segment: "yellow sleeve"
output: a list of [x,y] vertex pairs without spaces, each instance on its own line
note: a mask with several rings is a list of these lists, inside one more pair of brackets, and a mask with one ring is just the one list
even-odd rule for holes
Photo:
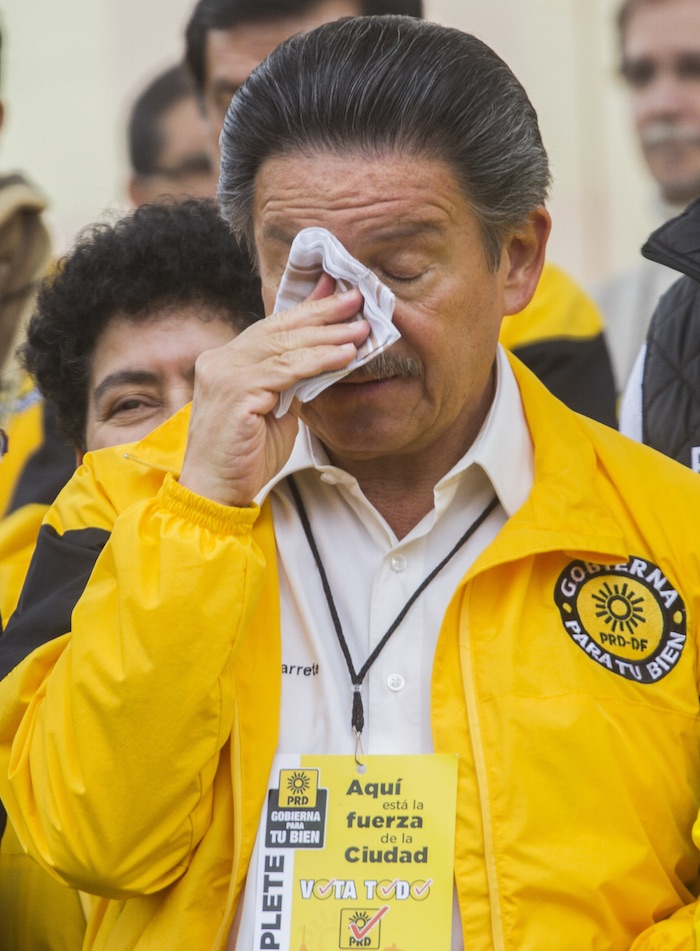
[[[120,898],[157,891],[179,878],[211,821],[212,787],[221,749],[230,734],[234,712],[232,662],[264,582],[264,560],[251,534],[258,509],[231,509],[193,495],[168,474],[155,496],[137,501],[118,515],[72,614],[72,629],[35,649],[0,682],[0,795],[24,848],[44,867],[78,889]],[[62,522],[61,513],[81,511],[80,498],[91,500],[85,512],[104,528],[108,521],[104,486],[72,499],[70,483],[48,516],[44,529],[51,533],[52,557],[61,557],[61,544],[80,544],[80,528]],[[89,481],[89,467],[83,466],[76,479]],[[45,604],[47,624],[51,621],[52,603]]]
[[82,947],[86,924],[86,917],[80,895],[59,882],[25,854],[12,826],[8,825],[0,843],[0,921],[2,925],[2,951],[73,951]]

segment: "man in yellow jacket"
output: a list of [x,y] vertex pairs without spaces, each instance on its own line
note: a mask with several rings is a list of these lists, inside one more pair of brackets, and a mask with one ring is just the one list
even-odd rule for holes
[[425,947],[439,951],[548,948],[693,949],[700,854],[692,836],[700,798],[700,719],[698,683],[700,485],[692,472],[567,409],[497,343],[502,318],[522,311],[538,284],[550,223],[545,203],[550,174],[533,107],[507,66],[476,38],[426,22],[384,17],[340,21],[286,41],[245,83],[231,105],[222,136],[221,206],[229,224],[255,246],[268,318],[197,360],[193,403],[129,449],[92,452],[47,516],[19,608],[0,643],[0,793],[23,846],[47,871],[97,897],[84,944],[90,950]]

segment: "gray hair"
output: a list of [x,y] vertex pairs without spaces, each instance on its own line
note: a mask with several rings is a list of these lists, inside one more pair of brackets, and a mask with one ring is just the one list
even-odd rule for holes
[[535,111],[524,90],[507,65],[485,43],[461,31],[405,17],[344,18],[283,42],[250,76],[232,99],[221,136],[221,172],[218,195],[223,215],[237,235],[246,237],[252,250],[252,214],[256,173],[267,158],[306,151],[351,153],[367,159],[389,151],[446,161],[453,169],[480,223],[488,261],[497,268],[504,238],[526,221],[530,213],[546,201],[550,178],[547,155],[542,142]]

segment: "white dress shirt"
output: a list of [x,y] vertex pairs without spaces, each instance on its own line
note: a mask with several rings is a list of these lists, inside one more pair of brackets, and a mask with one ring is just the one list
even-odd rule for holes
[[643,442],[643,378],[646,355],[646,343],[643,343],[631,372],[620,401],[619,420],[619,431],[633,439],[639,442]]
[[[379,512],[367,501],[354,477],[330,464],[321,444],[306,427],[301,430],[290,460],[261,496],[270,494],[273,508],[280,582],[283,672],[278,753],[355,753],[355,740],[351,729],[352,685],[314,560],[290,493],[287,477],[293,474],[307,511],[356,672],[360,669],[414,591],[497,494],[498,503],[493,512],[415,602],[366,675],[362,689],[365,717],[362,747],[369,754],[412,754],[433,752],[430,718],[430,685],[433,657],[443,615],[461,578],[507,520],[526,500],[533,484],[533,449],[517,385],[504,351],[499,347],[497,358],[497,384],[494,400],[478,436],[464,456],[434,487],[434,508],[400,542]],[[252,904],[244,899],[242,915],[231,933],[239,932],[235,951],[248,951],[253,924]],[[462,948],[457,908],[452,948]]]

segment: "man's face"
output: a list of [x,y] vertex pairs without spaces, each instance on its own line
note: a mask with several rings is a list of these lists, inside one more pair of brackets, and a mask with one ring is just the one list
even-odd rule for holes
[[184,98],[171,107],[161,120],[160,127],[163,146],[158,158],[157,166],[152,175],[134,177],[129,187],[130,198],[135,206],[161,200],[166,197],[179,201],[188,198],[216,198],[217,172],[210,157],[208,141],[208,125],[195,95]]
[[623,39],[623,74],[629,86],[635,126],[646,162],[664,197],[668,202],[685,204],[700,195],[700,3],[696,0],[667,0],[642,5],[635,9],[628,22]]
[[[441,161],[391,153],[369,159],[353,154],[321,153],[268,158],[256,177],[253,220],[266,312],[271,312],[293,239],[302,228],[321,225],[333,233],[351,254],[373,271],[396,295],[394,322],[403,337],[386,352],[388,358],[408,358],[416,372],[410,377],[398,377],[394,366],[369,379],[355,372],[303,406],[300,415],[317,434],[336,462],[442,450],[459,458],[478,432],[492,399],[495,350],[503,314],[520,311],[534,291],[541,261],[529,286],[516,288],[512,272],[514,261],[508,243],[497,270],[492,270],[486,262],[479,223],[450,167]],[[549,218],[543,210],[544,240]]]
[[107,325],[94,347],[88,390],[88,405],[86,427],[86,447],[90,450],[136,441],[149,433],[190,401],[193,394],[195,361],[201,353],[229,342],[235,335],[235,329],[215,313],[190,305],[160,310],[140,321],[117,315]]
[[229,29],[213,30],[207,33],[205,52],[204,102],[207,115],[210,147],[217,170],[219,163],[219,139],[225,116],[233,94],[249,75],[267,56],[271,51],[295,33],[309,31],[325,23],[347,16],[358,16],[361,12],[359,0],[322,0],[304,14],[267,21],[243,23]]

